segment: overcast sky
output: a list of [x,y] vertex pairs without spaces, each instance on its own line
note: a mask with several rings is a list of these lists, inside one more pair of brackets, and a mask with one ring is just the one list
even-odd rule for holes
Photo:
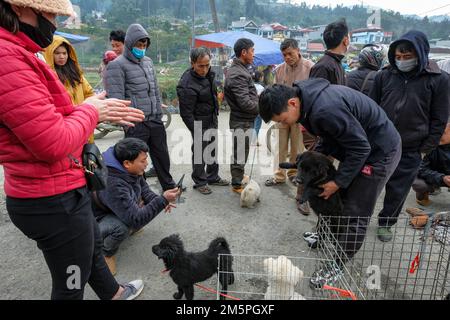
[[326,0],[293,0],[292,2],[298,3],[305,2],[309,5],[315,4],[328,6],[329,4],[333,7],[339,4],[347,5],[351,6],[351,5],[364,3],[364,5],[370,5],[390,10],[397,11],[403,14],[414,14],[422,16],[428,15],[429,16],[446,14],[450,15],[450,0],[409,0],[405,1],[393,0],[366,0],[362,1],[352,0],[332,0],[334,1]]

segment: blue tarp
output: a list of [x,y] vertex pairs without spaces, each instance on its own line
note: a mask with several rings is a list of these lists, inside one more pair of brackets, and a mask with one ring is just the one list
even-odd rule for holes
[[204,41],[221,44],[229,47],[233,48],[236,41],[241,38],[247,38],[252,40],[255,44],[255,56],[254,63],[256,66],[267,65],[272,65],[279,64],[284,62],[282,54],[280,50],[280,44],[274,41],[266,39],[257,35],[244,31],[232,31],[226,32],[216,33],[198,36],[195,37],[196,40]]
[[71,34],[58,31],[56,31],[55,34],[63,37],[67,39],[71,44],[75,44],[87,41],[90,39],[89,37],[85,36]]

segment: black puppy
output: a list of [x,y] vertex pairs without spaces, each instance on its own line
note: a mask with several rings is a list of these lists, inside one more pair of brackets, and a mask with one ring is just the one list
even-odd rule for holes
[[297,156],[296,162],[295,164],[287,163],[281,163],[279,168],[286,169],[298,169],[297,178],[297,182],[303,185],[304,189],[301,200],[303,202],[309,201],[312,208],[317,215],[334,216],[340,216],[343,211],[343,206],[339,192],[335,193],[327,200],[319,196],[324,190],[319,186],[335,179],[336,172],[337,172],[332,162],[324,155],[320,153],[312,151],[308,151]]
[[[172,296],[177,300],[181,299],[185,293],[187,300],[192,300],[194,296],[194,284],[201,282],[209,278],[218,272],[218,258],[219,254],[227,255],[221,257],[220,262],[221,263],[219,280],[222,287],[222,293],[226,294],[228,285],[234,284],[234,274],[232,268],[232,258],[228,243],[224,238],[217,238],[212,241],[207,249],[201,252],[195,253],[185,252],[183,244],[178,234],[174,234],[161,240],[159,244],[152,247],[152,251],[159,259],[163,259],[165,266],[171,277],[178,287],[178,291]],[[221,300],[225,299],[221,295]]]

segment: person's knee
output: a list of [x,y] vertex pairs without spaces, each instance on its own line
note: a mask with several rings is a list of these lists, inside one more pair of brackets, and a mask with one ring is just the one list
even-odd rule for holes
[[412,185],[413,190],[418,193],[423,193],[428,192],[429,187],[425,181],[421,179],[415,179],[415,180]]

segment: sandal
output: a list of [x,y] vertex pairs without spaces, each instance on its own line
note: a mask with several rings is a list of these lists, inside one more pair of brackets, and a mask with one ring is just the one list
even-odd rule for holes
[[212,190],[210,189],[208,185],[206,185],[196,188],[201,194],[208,195],[212,193]]
[[284,184],[286,182],[279,182],[277,181],[273,178],[269,179],[265,181],[265,186],[269,186],[268,187]]
[[418,216],[423,216],[428,214],[422,210],[418,208],[408,208],[407,207],[406,212],[413,217]]

